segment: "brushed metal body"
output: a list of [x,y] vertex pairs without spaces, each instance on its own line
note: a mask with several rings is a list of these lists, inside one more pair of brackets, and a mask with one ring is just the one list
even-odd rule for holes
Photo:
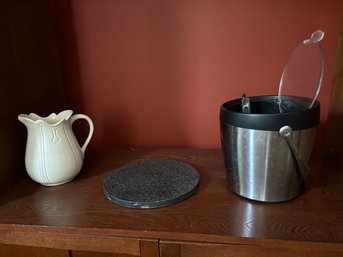
[[[270,131],[249,129],[233,126],[225,123],[221,123],[221,141],[227,172],[228,183],[231,190],[241,196],[254,200],[266,202],[280,202],[289,200],[298,196],[301,192],[303,188],[303,181],[299,173],[298,165],[286,140],[279,135],[278,131]],[[294,131],[292,139],[300,154],[304,161],[308,161],[311,154],[316,132],[316,127]]]

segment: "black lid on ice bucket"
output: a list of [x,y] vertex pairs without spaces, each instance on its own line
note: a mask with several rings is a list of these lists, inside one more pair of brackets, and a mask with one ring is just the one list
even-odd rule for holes
[[221,106],[220,113],[220,121],[227,124],[237,127],[259,130],[278,131],[282,127],[287,125],[293,128],[293,130],[300,130],[318,126],[320,119],[320,103],[316,100],[312,107],[313,108],[308,108],[308,103],[312,101],[310,98],[294,96],[284,96],[283,102],[289,105],[289,110],[286,112],[280,113],[279,107],[278,96],[257,96],[253,97],[250,97],[250,103],[251,113],[242,113],[241,98],[226,102]]

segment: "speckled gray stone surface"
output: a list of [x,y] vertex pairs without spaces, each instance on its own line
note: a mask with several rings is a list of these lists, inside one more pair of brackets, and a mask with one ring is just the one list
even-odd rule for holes
[[181,201],[191,196],[198,188],[200,177],[196,169],[190,165],[177,160],[143,160],[126,165],[115,170],[104,180],[103,187],[104,192],[107,198],[112,202],[119,205],[130,208],[157,208],[167,206]]

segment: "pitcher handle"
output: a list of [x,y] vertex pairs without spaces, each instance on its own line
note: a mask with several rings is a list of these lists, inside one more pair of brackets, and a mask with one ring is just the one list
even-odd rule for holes
[[71,126],[76,120],[80,119],[84,119],[88,122],[89,126],[89,132],[87,137],[82,147],[81,148],[82,152],[85,153],[86,148],[88,145],[90,141],[94,131],[94,126],[92,121],[87,115],[81,114],[76,114],[72,116],[71,116],[70,120],[71,124],[70,122]]

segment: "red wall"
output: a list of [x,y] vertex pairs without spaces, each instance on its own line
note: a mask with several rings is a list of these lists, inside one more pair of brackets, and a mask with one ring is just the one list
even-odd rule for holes
[[253,95],[277,94],[278,86],[283,67],[295,46],[317,29],[325,31],[326,35],[322,44],[325,52],[325,78],[319,98],[322,104],[322,122],[325,126],[334,67],[339,28],[340,1],[328,0],[164,0],[51,0],[53,9],[59,48],[63,79],[69,93],[68,98],[70,107],[76,111],[89,115],[95,123],[95,132],[91,146],[96,147],[123,147],[162,146],[175,147],[179,146],[208,148],[220,146],[219,125],[219,107],[225,101],[240,97],[242,92]]

